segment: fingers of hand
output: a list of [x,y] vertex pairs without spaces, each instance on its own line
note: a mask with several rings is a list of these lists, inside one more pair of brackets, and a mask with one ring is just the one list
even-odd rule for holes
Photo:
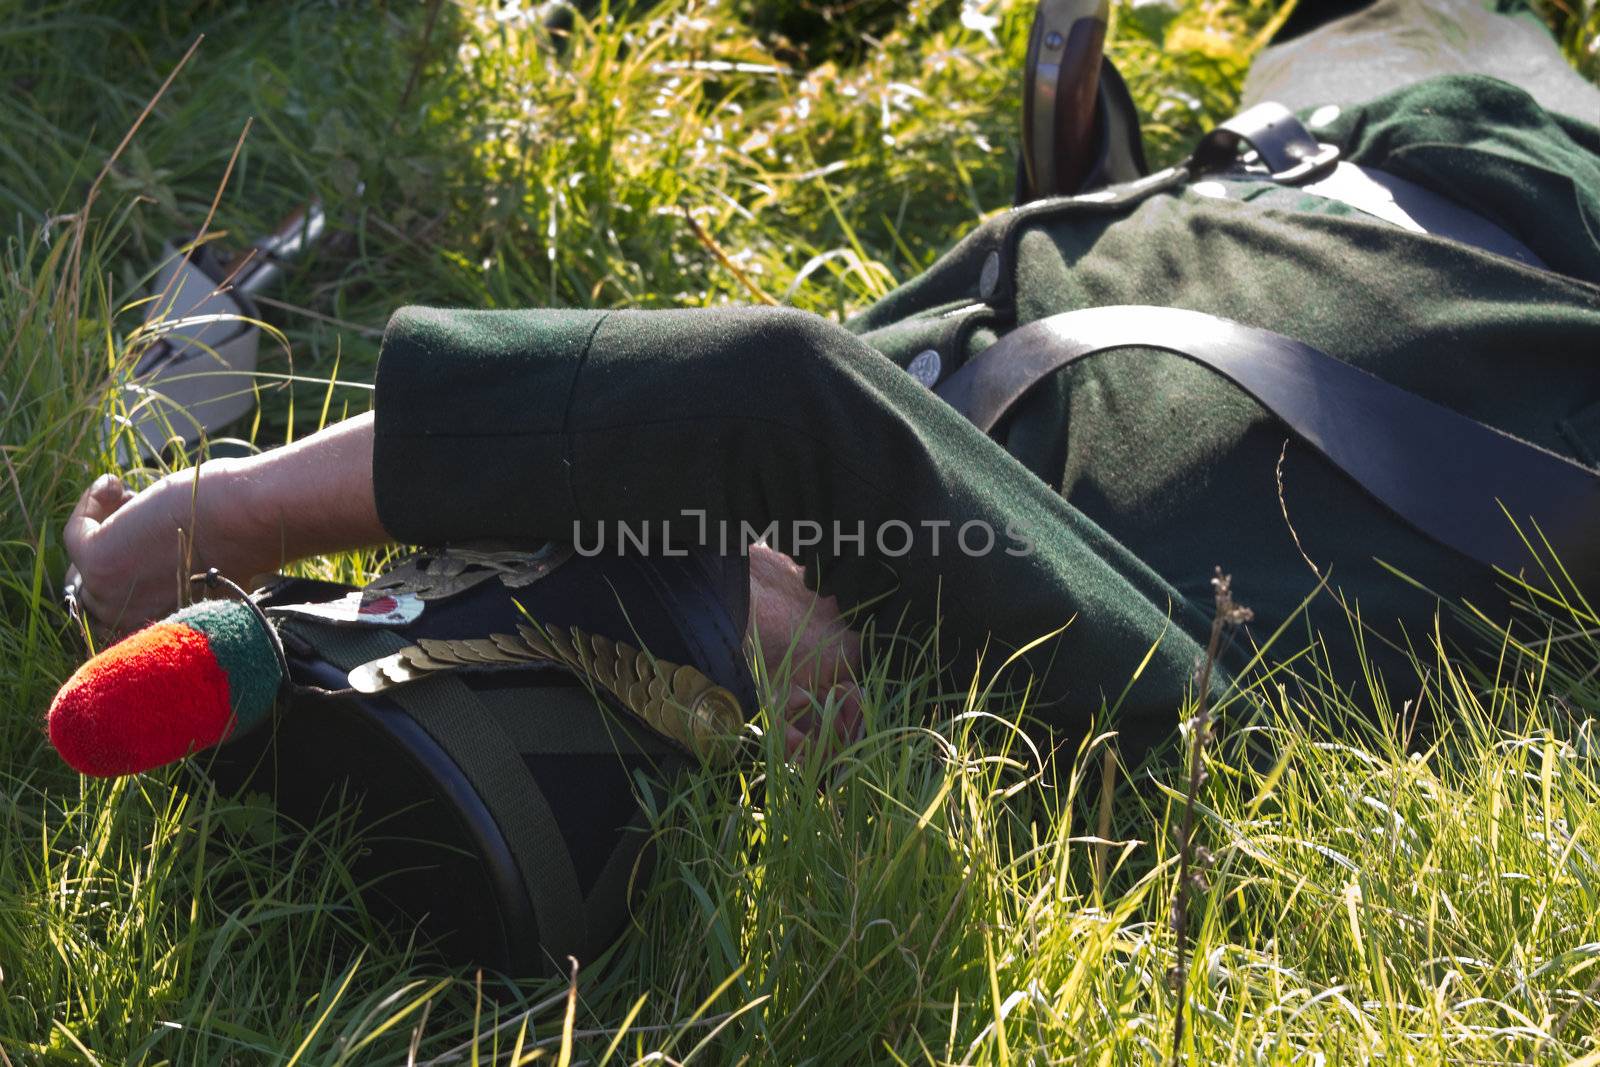
[[[830,626],[803,626],[800,633],[779,633],[770,640],[763,634],[763,655],[771,665],[782,664],[787,656],[789,668],[780,676],[789,683],[788,695],[779,716],[784,726],[786,753],[793,759],[811,744],[821,741],[825,755],[832,755],[858,738],[862,724],[860,694],[854,680],[860,667],[861,647],[860,636],[840,625]],[[825,736],[824,726],[831,722],[831,736]]]
[[859,689],[853,684],[835,686],[818,695],[800,685],[792,686],[779,716],[784,731],[786,756],[796,758],[813,745],[820,745],[823,758],[830,758],[861,737],[863,722]]
[[[751,549],[751,631],[768,670],[780,674],[790,687],[780,714],[787,754],[792,757],[819,740],[829,755],[858,738],[862,724],[860,695],[854,681],[861,669],[862,637],[845,624],[835,599],[821,597],[805,586],[803,571],[795,561],[760,544]],[[831,722],[831,735],[823,738],[824,725]]]
[[854,678],[860,671],[862,647],[860,634],[846,627],[838,615],[836,606],[828,605],[832,610],[823,615],[824,603],[818,602],[818,609],[804,620],[804,628],[795,642],[793,664],[796,674],[818,691]]
[[105,474],[96,479],[81,496],[68,519],[63,534],[64,544],[72,564],[68,579],[76,578],[75,594],[79,604],[95,620],[106,625],[112,633],[124,632],[145,622],[157,612],[135,604],[138,582],[130,577],[137,561],[129,559],[129,545],[117,543],[129,538],[111,535],[110,523],[136,495],[115,474]]
[[96,479],[80,497],[67,521],[64,531],[64,542],[70,557],[80,570],[87,570],[85,556],[92,553],[92,542],[100,526],[134,496],[115,474],[105,474]]
[[88,615],[98,640],[121,637],[154,620],[159,612],[134,600],[132,588],[119,587],[113,581],[99,585],[82,579],[75,588],[75,595],[81,609]]

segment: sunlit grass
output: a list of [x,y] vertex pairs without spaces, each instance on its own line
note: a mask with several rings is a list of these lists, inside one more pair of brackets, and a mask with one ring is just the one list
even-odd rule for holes
[[[560,977],[505,990],[492,978],[448,970],[360,908],[347,811],[309,829],[281,826],[261,800],[217,798],[190,767],[108,784],[71,775],[43,742],[42,710],[81,650],[57,602],[61,520],[92,474],[118,466],[117,437],[101,432],[135,352],[146,286],[168,241],[182,242],[206,216],[248,117],[254,119],[211,224],[215,239],[237,249],[314,195],[326,204],[338,235],[291,275],[263,312],[286,343],[263,346],[261,418],[232,431],[253,448],[365,408],[378,331],[398,304],[692,307],[770,297],[841,317],[917,273],[973,222],[1009,202],[1026,4],[975,5],[999,21],[959,20],[959,4],[912,1],[865,40],[835,28],[811,44],[765,39],[739,18],[753,6],[674,0],[580,28],[559,58],[528,21],[448,1],[428,42],[421,6],[0,3],[0,411],[0,1063],[501,1063],[536,1057],[552,1062],[1147,1062],[1167,1055],[1178,1001],[1170,986],[1181,728],[1192,709],[1173,708],[1170,749],[1129,767],[1112,732],[1035,750],[1014,700],[937,689],[931,664],[867,678],[868,738],[831,764],[766,761],[647,795],[663,852],[628,936],[580,973],[574,1001]],[[1188,1041],[1195,1062],[1594,1062],[1600,1019],[1600,768],[1590,716],[1600,704],[1600,626],[1590,605],[1541,603],[1488,676],[1426,651],[1432,684],[1406,706],[1390,708],[1354,679],[1331,677],[1314,703],[1279,690],[1269,675],[1231,698],[1198,801],[1198,839],[1212,857],[1194,910]],[[1272,3],[1119,5],[1112,47],[1144,113],[1153,157],[1167,162],[1227,112]],[[83,208],[111,153],[199,33],[205,39]],[[1568,54],[1593,70],[1597,8],[1591,3],[1560,22]],[[351,555],[311,566],[350,580],[375,562]]]

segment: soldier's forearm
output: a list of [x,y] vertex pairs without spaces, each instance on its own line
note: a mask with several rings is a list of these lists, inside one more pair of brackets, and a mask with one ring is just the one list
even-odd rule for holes
[[92,616],[118,630],[130,629],[175,609],[193,572],[213,567],[240,583],[306,556],[364,546],[389,539],[378,521],[373,498],[371,416],[361,416],[329,428],[291,446],[252,457],[219,459],[171,474],[135,494],[113,475],[104,475],[84,493],[64,529],[64,541],[76,572],[68,578]]
[[227,484],[216,498],[219,506],[245,508],[250,538],[260,538],[258,548],[279,563],[381,543],[390,539],[379,522],[373,496],[372,460],[373,418],[370,412],[339,422],[295,443],[245,459],[229,461],[220,473]]

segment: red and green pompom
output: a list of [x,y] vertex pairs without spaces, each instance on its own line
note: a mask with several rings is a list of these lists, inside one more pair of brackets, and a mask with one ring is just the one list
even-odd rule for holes
[[111,777],[136,773],[166,764],[213,746],[238,731],[247,730],[269,713],[283,677],[273,646],[254,613],[240,601],[200,602],[144,629],[105,650],[80,667],[58,692],[47,717],[50,740],[65,761],[84,775]]

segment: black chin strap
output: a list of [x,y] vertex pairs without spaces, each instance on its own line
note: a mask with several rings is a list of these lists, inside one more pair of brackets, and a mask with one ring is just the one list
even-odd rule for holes
[[935,390],[983,431],[990,433],[1024,395],[1046,377],[1084,359],[1119,348],[1152,348],[1193,360],[1237,385],[1398,517],[1431,539],[1487,566],[1536,575],[1553,563],[1523,542],[1544,543],[1581,591],[1600,594],[1600,475],[1583,466],[1406,391],[1287,336],[1198,312],[1153,306],[1112,306],[1061,313],[1020,327],[966,363]]

